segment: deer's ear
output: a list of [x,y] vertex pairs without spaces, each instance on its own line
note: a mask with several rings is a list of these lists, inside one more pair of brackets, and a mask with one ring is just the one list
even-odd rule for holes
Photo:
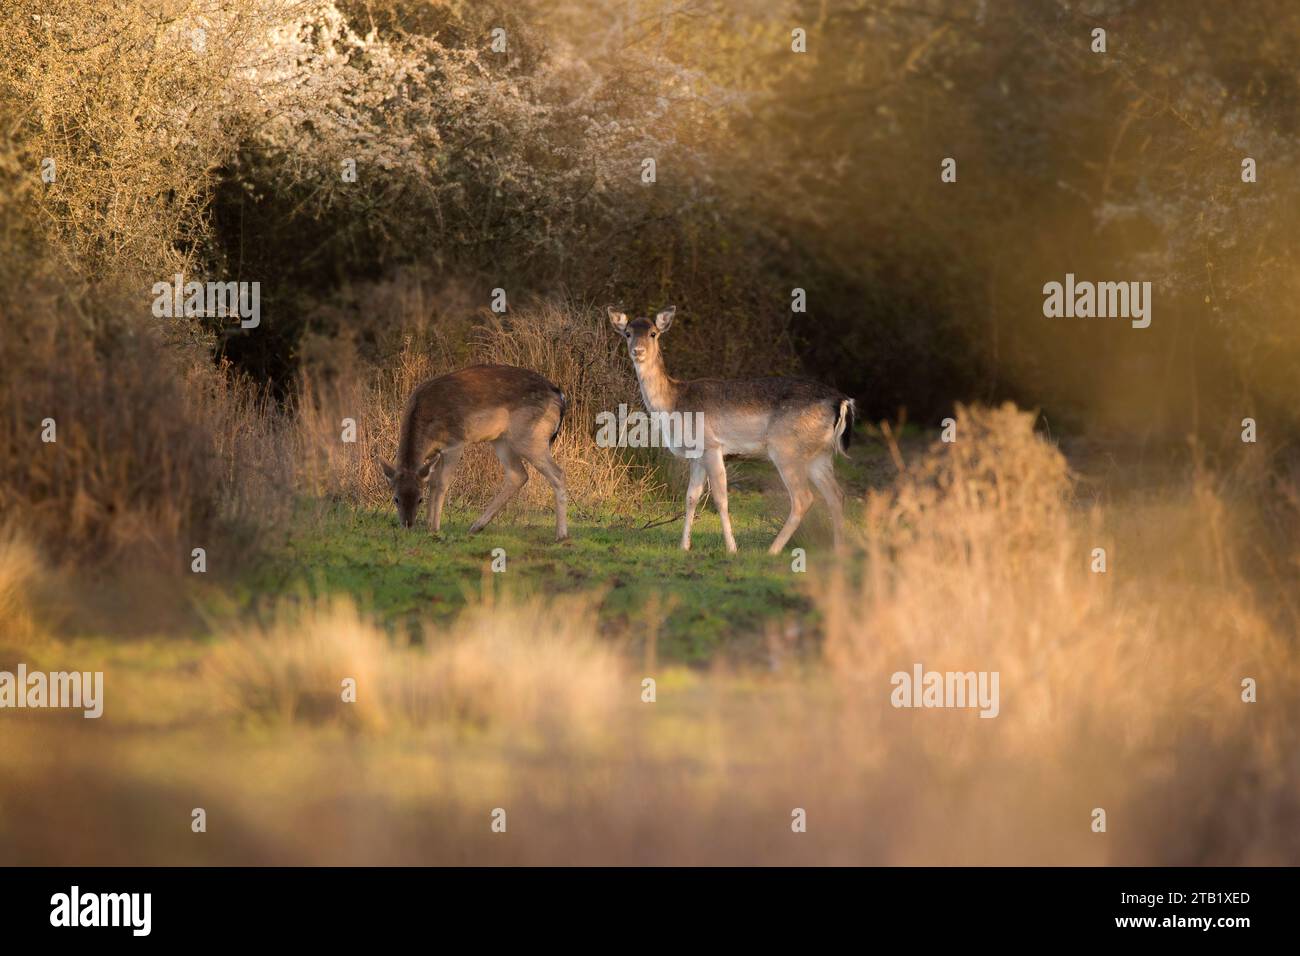
[[427,481],[438,459],[438,455],[434,455],[424,462],[417,472],[418,479],[422,482]]
[[655,323],[656,327],[660,333],[664,333],[670,328],[675,312],[675,306],[670,305],[656,316]]
[[389,463],[382,459],[377,459],[378,463],[387,481],[391,484],[393,482],[396,473],[394,467]]
[[607,310],[610,321],[614,328],[621,333],[625,331],[628,322],[628,318],[626,314],[621,312],[615,311],[612,307],[608,307]]

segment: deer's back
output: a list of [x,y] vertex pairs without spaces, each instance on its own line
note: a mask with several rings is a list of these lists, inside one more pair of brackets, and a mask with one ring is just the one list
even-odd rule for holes
[[825,402],[837,403],[846,396],[837,390],[813,380],[791,377],[765,377],[752,379],[697,379],[680,383],[677,400],[677,409],[684,411],[714,411],[733,410],[739,412],[773,410],[791,410]]
[[493,440],[521,417],[539,416],[553,408],[560,400],[560,390],[545,377],[531,370],[511,366],[486,364],[467,367],[424,382],[413,391],[406,409],[403,425],[404,432],[422,433],[448,444]]
[[841,403],[846,397],[836,389],[808,379],[785,377],[767,377],[737,380],[701,379],[679,383],[675,408],[682,413],[702,412],[704,416],[706,444],[721,448],[725,454],[762,455],[775,445],[791,450],[814,451],[830,441]]

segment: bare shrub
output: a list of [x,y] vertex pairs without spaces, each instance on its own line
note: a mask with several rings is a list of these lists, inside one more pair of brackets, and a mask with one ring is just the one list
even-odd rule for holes
[[[0,19],[0,167],[15,186],[0,191],[0,398],[0,509],[19,518],[29,535],[51,558],[104,566],[138,558],[180,569],[193,546],[212,548],[237,529],[242,536],[274,521],[292,492],[286,456],[277,451],[275,415],[253,387],[239,381],[228,366],[212,368],[213,341],[190,320],[160,320],[151,315],[150,283],[194,268],[203,257],[205,195],[213,174],[238,142],[221,124],[231,75],[228,59],[264,39],[261,30],[286,11],[280,0],[243,0],[240,28],[223,31],[207,20],[208,58],[195,55],[189,33],[202,22],[180,2],[155,5],[65,3],[4,6]],[[208,11],[219,21],[234,3],[218,3]],[[41,440],[48,419],[58,435],[52,444]]]
[[[248,61],[272,24],[287,14],[283,0],[217,0],[200,12],[177,0],[132,4],[57,0],[39,5],[6,4],[0,18],[0,98],[21,122],[22,136],[17,162],[30,176],[47,157],[55,162],[56,176],[30,197],[41,207],[40,219],[85,274],[143,280],[188,270],[199,263],[205,228],[204,215],[215,170],[232,156],[239,139],[231,134],[231,94],[243,81],[244,73],[229,66]],[[195,31],[203,29],[202,52],[195,48]]]
[[216,547],[219,536],[269,527],[283,513],[293,491],[288,452],[280,447],[274,412],[251,385],[239,381],[227,368],[214,368],[198,347],[168,339],[168,331],[135,317],[115,286],[95,284],[46,298],[33,278],[17,276],[0,291],[0,310],[12,310],[26,298],[21,320],[6,324],[0,335],[0,404],[0,510],[18,516],[36,541],[56,560],[71,559],[103,566],[131,557],[180,569],[193,546]]
[[[0,342],[0,359],[7,371],[0,388],[8,413],[0,421],[0,500],[5,510],[19,511],[56,554],[110,560],[138,544],[165,549],[178,543],[183,530],[208,528],[214,514],[217,479],[203,421],[187,414],[184,392],[167,356],[147,336],[117,339],[99,353],[74,323],[56,317],[50,323],[32,323],[19,338],[7,334]],[[47,419],[58,430],[55,443],[40,440]]]

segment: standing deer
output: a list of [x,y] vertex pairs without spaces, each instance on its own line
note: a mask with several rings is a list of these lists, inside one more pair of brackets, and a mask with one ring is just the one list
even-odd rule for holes
[[468,532],[478,533],[525,484],[529,477],[523,462],[530,462],[546,479],[555,491],[556,541],[567,538],[567,495],[564,473],[552,457],[551,448],[559,432],[567,404],[564,394],[542,375],[526,369],[500,365],[476,365],[426,381],[414,389],[403,412],[396,466],[380,459],[379,464],[393,492],[401,525],[411,528],[429,482],[428,524],[434,533],[440,531],[443,502],[466,443],[490,442],[505,472],[501,488]]
[[[691,460],[681,547],[689,551],[695,511],[706,477],[720,516],[727,551],[737,551],[728,513],[725,455],[768,456],[776,466],[790,496],[792,510],[768,552],[779,555],[815,499],[810,484],[819,491],[830,509],[836,549],[842,547],[843,495],[833,476],[833,453],[847,454],[854,411],[854,400],[831,388],[805,379],[778,377],[731,381],[712,379],[677,381],[667,374],[658,340],[671,326],[676,307],[669,306],[652,320],[642,317],[629,321],[626,314],[608,308],[610,323],[626,339],[646,409],[652,413],[702,413],[704,452]],[[674,455],[681,458],[687,449],[668,445]]]

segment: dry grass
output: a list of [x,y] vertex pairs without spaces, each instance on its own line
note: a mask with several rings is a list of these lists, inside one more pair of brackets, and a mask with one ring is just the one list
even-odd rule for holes
[[[537,600],[497,602],[489,598],[469,609],[450,628],[427,632],[417,644],[397,643],[346,598],[281,602],[268,624],[239,629],[219,646],[209,662],[209,675],[224,692],[235,714],[284,722],[341,723],[378,733],[436,725],[466,725],[554,739],[598,732],[611,713],[624,668],[614,648],[597,640],[591,628],[592,602],[585,598],[548,604]],[[355,680],[356,702],[343,702],[342,680]]]
[[42,633],[34,606],[33,595],[45,580],[48,572],[38,551],[21,532],[15,522],[11,520],[0,526],[0,621],[3,621],[3,646],[28,645]]
[[298,485],[298,463],[292,443],[293,425],[266,394],[249,380],[239,376],[227,363],[215,370],[205,364],[188,367],[183,380],[186,404],[202,417],[217,470],[218,514],[225,524],[245,533],[266,533],[276,528],[288,517]]

